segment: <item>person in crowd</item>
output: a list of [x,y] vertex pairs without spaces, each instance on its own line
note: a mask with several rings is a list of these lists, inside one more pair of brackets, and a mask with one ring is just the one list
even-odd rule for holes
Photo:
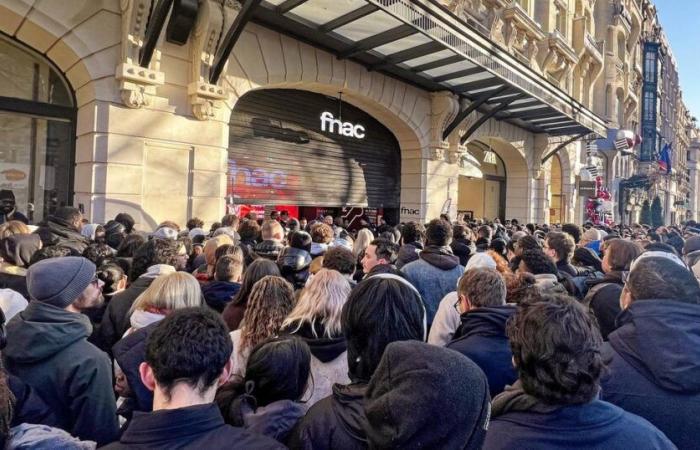
[[355,261],[353,252],[347,248],[334,246],[328,250],[324,256],[322,267],[329,270],[334,270],[338,272],[346,278],[353,288],[356,284],[353,278],[353,274],[355,270]]
[[401,275],[394,264],[397,258],[400,246],[386,239],[379,238],[372,241],[365,251],[362,260],[363,271],[366,278],[379,273],[391,273]]
[[616,319],[621,311],[619,299],[624,285],[623,274],[629,271],[631,263],[642,253],[642,249],[637,243],[622,239],[612,239],[607,245],[602,262],[602,268],[605,275],[601,278],[592,278],[587,281],[589,288],[583,303],[588,306],[597,319],[600,331],[604,340],[608,340],[608,336],[616,327]]
[[401,269],[405,265],[418,259],[418,255],[423,248],[423,246],[425,239],[425,229],[423,225],[417,222],[412,221],[407,223],[403,226],[401,242],[402,244],[399,250],[396,262],[397,269]]
[[700,284],[677,256],[660,252],[645,252],[633,262],[620,299],[623,311],[617,319],[619,328],[609,334],[609,341],[603,349],[603,358],[607,369],[602,379],[602,398],[630,412],[645,418],[661,430],[680,449],[699,449],[700,444],[694,432],[700,424],[700,317]]
[[206,241],[203,252],[205,259],[205,264],[199,267],[194,274],[197,279],[203,286],[214,279],[215,270],[217,261],[216,254],[218,248],[227,245],[233,245],[234,243],[232,239],[227,235],[223,234],[212,238]]
[[130,325],[128,313],[137,297],[144,292],[157,277],[174,272],[178,256],[178,245],[176,241],[161,239],[152,239],[141,245],[134,255],[130,278],[132,282],[127,289],[117,294],[110,300],[104,313],[100,328],[100,340],[103,350],[110,353],[112,347],[124,334]]
[[102,283],[97,276],[94,264],[82,257],[51,258],[32,265],[27,272],[27,285],[31,300],[27,308],[11,320],[7,327],[7,345],[2,355],[7,370],[32,387],[47,403],[57,416],[59,427],[81,439],[96,441],[98,445],[105,444],[116,438],[118,431],[116,409],[111,383],[112,379],[109,357],[87,341],[91,328],[88,317],[80,313],[85,309],[98,306],[102,299],[101,293]]
[[[434,345],[445,346],[452,340],[455,333],[461,323],[461,310],[458,291],[456,290],[445,295],[440,302],[431,327],[427,342]],[[497,263],[490,254],[481,252],[483,253],[476,253],[469,260],[465,269],[465,273],[472,269],[481,268],[485,268],[493,270],[497,270]],[[455,288],[457,290],[458,283]]]
[[565,233],[572,237],[577,247],[581,239],[582,233],[582,229],[578,225],[571,223],[564,223],[561,228],[561,232]]
[[71,255],[71,250],[65,247],[55,246],[51,246],[47,247],[43,247],[36,251],[32,256],[29,265],[30,267],[36,263],[43,260],[53,258],[57,258]]
[[189,219],[186,223],[186,228],[188,232],[193,230],[196,229],[202,229],[204,226],[204,221],[197,217],[194,217]]
[[106,244],[106,231],[103,225],[94,223],[88,223],[83,226],[80,234],[91,242],[95,242],[101,244]]
[[364,253],[366,249],[374,239],[374,235],[370,229],[366,228],[363,228],[358,231],[353,247],[353,251],[356,261],[356,270],[353,279],[356,281],[360,281],[365,275],[363,269],[362,260],[364,257]]
[[111,249],[117,250],[121,245],[127,235],[126,231],[126,227],[121,223],[117,221],[113,220],[108,222],[104,225],[105,233],[105,242]]
[[683,258],[686,263],[696,277],[696,278],[700,279],[700,236],[696,235],[688,238],[685,242],[683,248]]
[[509,273],[507,274],[502,274],[506,287],[506,303],[516,305],[526,302],[536,301],[539,297],[539,291],[536,285],[536,280],[532,274],[526,273],[519,273],[517,274]]
[[88,240],[81,235],[82,223],[82,215],[78,209],[71,207],[61,207],[56,210],[54,214],[48,216],[44,221],[40,223],[38,228],[35,232],[41,239],[44,248],[53,245],[69,248],[73,256],[80,256],[88,245]]
[[582,247],[578,247],[574,250],[574,254],[572,258],[572,264],[579,268],[587,269],[588,272],[599,273],[603,273],[602,261],[599,255],[592,249]]
[[506,324],[515,311],[515,305],[506,305],[506,286],[501,274],[492,269],[478,268],[468,270],[460,280],[458,285],[459,307],[461,313],[461,324],[454,335],[454,340],[446,346],[468,357],[482,369],[488,380],[490,395],[494,397],[502,392],[506,386],[514,383],[518,377],[511,363],[512,357],[506,332]]
[[240,376],[245,376],[247,360],[251,350],[258,344],[279,334],[284,321],[294,306],[294,297],[292,285],[279,276],[271,276],[267,275],[253,285],[241,327],[231,332],[231,337],[234,347],[232,358],[232,374]]
[[300,339],[287,337],[277,337],[259,344],[252,350],[247,365],[246,374],[243,379],[227,383],[217,391],[216,401],[226,422],[231,425],[244,428],[254,433],[270,437],[282,443],[286,443],[292,430],[307,411],[301,402],[307,387],[310,370],[311,353],[307,344]]
[[280,253],[284,247],[284,230],[279,222],[275,220],[268,220],[263,223],[261,230],[262,241],[254,246],[254,250],[257,255],[263,258],[276,261]]
[[333,384],[338,383],[345,384],[349,382],[345,339],[342,332],[341,321],[341,312],[351,290],[349,282],[338,272],[322,268],[309,282],[302,292],[297,303],[282,324],[281,333],[296,336],[302,339],[309,345],[311,352],[311,377],[308,385],[310,389],[305,397],[307,409],[321,399],[330,395]]
[[0,225],[12,221],[17,221],[25,224],[29,224],[28,218],[23,214],[17,210],[16,203],[16,199],[13,190],[2,189],[0,192]]
[[461,224],[458,224],[453,227],[453,240],[450,245],[454,255],[458,256],[462,266],[466,266],[467,263],[472,255],[476,254],[477,250],[471,229],[466,226]]
[[583,234],[579,243],[580,247],[588,248],[592,250],[597,254],[600,254],[600,246],[602,242],[602,236],[600,230],[593,228],[588,228]]
[[598,398],[600,387],[600,377],[604,368],[601,353],[602,339],[593,319],[582,305],[570,297],[559,295],[545,295],[540,302],[520,304],[513,320],[508,323],[507,332],[519,380],[492,401],[492,420],[489,426],[483,450],[523,448],[525,442],[529,448],[550,449],[575,447],[579,448],[622,449],[636,448],[653,449],[674,449],[674,445],[657,429],[645,420]]
[[575,246],[574,240],[568,233],[553,231],[547,234],[544,245],[544,251],[552,260],[556,265],[558,272],[564,276],[563,274],[573,277],[579,276],[579,271],[571,263]]
[[244,251],[246,258],[246,267],[257,257],[254,252],[255,247],[260,238],[260,234],[261,232],[260,227],[256,221],[244,220],[240,225],[238,230],[241,237],[240,244]]
[[337,384],[333,386],[331,395],[321,400],[311,408],[291,436],[289,446],[293,449],[319,450],[333,448],[348,450],[367,448],[368,444],[364,426],[366,422],[364,408],[367,386],[379,363],[387,345],[397,341],[425,339],[425,309],[419,294],[406,280],[391,274],[380,274],[361,281],[351,292],[342,311],[341,326],[347,346],[347,362],[350,380],[349,384]]
[[326,223],[317,223],[311,226],[311,231],[312,243],[310,251],[311,257],[314,258],[324,255],[335,236],[333,227]]
[[0,288],[5,289],[11,289],[21,294],[24,298],[29,299],[26,282],[26,273],[31,261],[32,256],[41,248],[42,244],[40,238],[34,234],[15,234],[0,240]]
[[426,229],[426,248],[419,254],[419,259],[404,266],[401,271],[411,283],[419,292],[426,306],[428,325],[431,325],[441,299],[448,293],[453,291],[465,268],[459,264],[459,258],[453,254],[450,245],[452,238],[452,229],[450,224],[438,219],[430,222]]
[[121,223],[125,228],[125,233],[128,235],[134,233],[135,220],[130,214],[126,213],[120,213],[115,216],[114,221]]
[[115,253],[113,249],[106,244],[102,244],[95,242],[91,242],[86,248],[82,255],[84,257],[92,262],[98,267],[105,263],[112,261],[115,257]]
[[223,448],[268,449],[285,448],[272,439],[225,424],[218,407],[214,402],[217,389],[230,378],[232,345],[225,325],[217,313],[207,308],[186,308],[172,313],[158,324],[149,337],[146,345],[145,362],[140,365],[139,372],[143,384],[153,392],[153,412],[136,414],[130,425],[118,441],[103,448],[108,450],[125,449],[149,449],[153,450],[179,448],[216,449]]
[[[496,265],[496,270],[501,274],[512,273],[507,260],[505,258],[501,253],[490,249],[483,253],[489,256],[495,261]],[[496,242],[501,239],[494,239],[491,243]]]
[[235,231],[238,231],[240,221],[239,217],[235,214],[227,214],[222,217],[221,222],[221,224],[220,222],[221,227],[227,227],[231,228]]
[[365,429],[369,448],[398,449],[457,449],[476,450],[481,449],[488,428],[491,409],[487,381],[483,373],[472,361],[455,351],[415,341],[392,342],[387,346],[367,389],[364,409],[367,420]]
[[482,252],[486,251],[490,247],[491,241],[493,234],[493,230],[489,225],[483,225],[477,229],[477,238],[475,243],[477,251]]
[[27,224],[20,221],[9,221],[4,223],[0,224],[0,240],[1,240],[16,234],[30,234],[31,232]]
[[234,246],[235,250],[233,254],[225,255],[218,259],[216,265],[214,281],[210,282],[202,287],[202,294],[207,305],[218,312],[222,314],[226,306],[230,303],[241,288],[241,282],[244,265],[244,259],[243,252],[238,246]]
[[568,294],[567,290],[558,280],[558,271],[553,261],[545,254],[543,250],[526,250],[522,253],[520,263],[518,269],[519,273],[531,273],[535,278],[537,287],[542,294]]
[[289,245],[281,251],[277,261],[282,277],[292,284],[295,290],[299,290],[303,288],[310,276],[310,266],[312,262],[312,258],[310,254],[312,243],[311,235],[303,231],[296,231],[289,234],[288,239]]
[[143,385],[139,373],[139,366],[144,361],[147,338],[155,328],[155,325],[176,310],[187,308],[202,306],[202,297],[199,284],[193,276],[184,272],[174,272],[155,279],[151,285],[138,297],[132,307],[130,317],[130,327],[122,338],[113,346],[112,351],[117,367],[115,371],[116,391],[122,398],[127,399],[121,405],[118,412],[129,421],[132,417],[133,411],[150,411],[153,400],[152,392]]
[[258,281],[267,276],[281,276],[278,266],[270,260],[261,258],[256,260],[245,269],[241,284],[241,288],[230,303],[224,308],[222,315],[230,331],[234,331],[239,328],[243,319],[253,287]]

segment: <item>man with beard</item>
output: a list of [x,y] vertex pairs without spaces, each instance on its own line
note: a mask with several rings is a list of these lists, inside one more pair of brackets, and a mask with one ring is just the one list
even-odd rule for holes
[[81,234],[82,226],[82,215],[78,209],[71,207],[62,207],[57,209],[55,213],[42,222],[36,232],[40,237],[45,248],[54,245],[71,249],[72,256],[78,256],[82,254],[89,244],[88,240]]
[[62,257],[44,260],[34,264],[27,271],[27,288],[32,300],[26,310],[14,317],[7,325],[7,346],[3,352],[4,363],[9,372],[23,380],[40,394],[59,419],[58,426],[80,439],[96,441],[100,445],[113,441],[118,434],[115,398],[112,389],[111,365],[108,356],[86,340],[92,330],[89,318],[80,312],[98,306],[103,300],[101,293],[103,283],[97,278],[95,265],[84,257]]
[[26,216],[16,210],[16,200],[13,191],[9,190],[0,190],[0,224],[15,220],[28,224],[29,222]]

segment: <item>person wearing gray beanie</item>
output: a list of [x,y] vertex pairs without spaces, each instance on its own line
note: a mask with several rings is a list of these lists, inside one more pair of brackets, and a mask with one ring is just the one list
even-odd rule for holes
[[26,309],[15,316],[6,326],[7,345],[2,354],[5,365],[9,372],[18,377],[38,392],[58,418],[58,427],[83,440],[91,440],[102,446],[116,439],[119,431],[116,413],[116,406],[112,385],[112,370],[110,361],[106,354],[86,340],[92,331],[90,319],[80,311],[99,305],[102,301],[102,282],[97,278],[94,264],[83,257],[61,257],[43,260],[32,265],[27,272],[27,287],[31,300]]

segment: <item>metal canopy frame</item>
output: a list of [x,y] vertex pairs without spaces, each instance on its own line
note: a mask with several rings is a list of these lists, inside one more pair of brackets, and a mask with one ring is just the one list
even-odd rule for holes
[[545,164],[546,162],[556,154],[567,146],[575,141],[584,138],[588,133],[581,133],[570,138],[561,143],[541,160],[541,164]]
[[[340,59],[350,59],[368,68],[432,92],[447,90],[473,103],[458,114],[459,122],[453,121],[443,135],[445,139],[471,112],[478,111],[484,115],[476,122],[480,125],[490,118],[506,121],[535,133],[546,133],[550,135],[578,135],[592,133],[603,137],[606,133],[605,122],[566,93],[478,32],[435,0],[360,0],[354,10],[343,9],[333,18],[333,4],[327,0],[247,0],[235,21],[245,12],[250,11],[253,22],[289,35],[333,54]],[[235,41],[228,37],[237,26],[235,22],[221,47],[226,51],[217,56],[215,66],[219,72],[212,71],[212,83],[217,79]],[[506,98],[496,98],[507,92],[512,94]],[[308,13],[318,7],[319,14]],[[385,22],[372,22],[379,17]],[[545,121],[534,121],[541,118],[552,119]]]
[[144,68],[148,67],[151,61],[157,42],[162,31],[167,17],[172,7],[174,0],[159,0],[152,11],[145,30],[145,41],[139,52],[139,65]]

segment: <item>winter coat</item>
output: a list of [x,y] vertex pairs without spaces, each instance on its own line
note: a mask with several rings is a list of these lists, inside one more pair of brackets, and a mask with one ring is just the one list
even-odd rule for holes
[[309,277],[310,273],[310,267],[312,259],[309,253],[305,250],[292,247],[285,247],[279,255],[277,261],[282,277],[291,283],[296,290],[303,288]]
[[487,432],[483,450],[537,449],[542,450],[550,449],[585,450],[674,449],[676,448],[663,434],[647,421],[607,402],[596,400],[585,404],[565,406],[558,408],[549,406],[540,411],[534,405],[528,409],[515,407],[503,413],[497,411],[498,396],[494,401],[494,409],[492,419]]
[[239,283],[224,281],[211,281],[202,287],[202,294],[207,305],[221,314],[226,306],[238,292],[242,285]]
[[2,262],[0,262],[0,289],[10,289],[18,293],[28,300],[30,299],[26,283],[26,269]]
[[25,309],[28,305],[27,299],[17,292],[11,289],[0,289],[0,308],[4,314],[7,322],[17,314]]
[[319,256],[321,256],[325,254],[329,247],[329,245],[325,243],[320,243],[312,242],[310,252],[311,258],[315,258]]
[[8,385],[15,398],[15,402],[11,426],[14,427],[24,423],[33,424],[44,425],[53,427],[58,425],[58,419],[53,411],[33,388],[14,375],[8,374],[7,379]]
[[118,431],[115,400],[112,388],[112,372],[109,357],[96,347],[86,341],[92,330],[89,320],[85,315],[73,313],[57,307],[33,300],[25,310],[10,321],[7,326],[8,345],[3,351],[4,361],[9,372],[15,375],[34,388],[56,414],[59,421],[58,426],[81,439],[93,440],[100,444],[104,444],[116,438]]
[[391,264],[377,264],[367,273],[363,279],[369,278],[374,275],[383,274],[391,274],[399,276],[405,278],[403,273],[395,266]]
[[235,304],[231,302],[225,306],[222,317],[227,325],[229,331],[234,331],[238,329],[240,325],[243,320],[245,312],[247,307],[247,303],[240,304]]
[[559,282],[556,275],[548,274],[539,274],[534,276],[536,281],[535,285],[541,294],[560,294],[567,295],[569,294],[565,287]]
[[450,292],[454,291],[458,281],[464,271],[464,267],[459,264],[459,258],[452,254],[450,247],[442,247],[428,246],[419,254],[419,259],[403,267],[402,271],[407,279],[419,292],[425,304],[428,328],[431,325],[439,304],[443,297]]
[[[233,424],[242,427],[255,434],[267,436],[281,443],[286,443],[293,429],[304,416],[306,410],[301,403],[290,400],[282,400],[276,401],[264,406],[255,407],[254,400],[247,396],[243,396],[240,400],[240,410],[236,413],[240,415]],[[252,401],[247,401],[248,397]],[[241,421],[240,425],[236,422]]]
[[607,340],[610,333],[616,329],[616,317],[621,313],[620,303],[619,299],[624,285],[622,281],[620,272],[609,272],[603,278],[587,280],[587,284],[589,288],[588,292],[584,300],[584,304],[587,304],[597,320],[603,339]]
[[125,290],[115,295],[109,302],[103,316],[99,332],[100,332],[99,347],[111,355],[113,345],[124,335],[130,326],[128,314],[133,304],[139,295],[143,293],[151,284],[154,278],[141,276],[135,281]]
[[307,391],[301,398],[306,399],[305,408],[309,408],[322,399],[331,395],[334,383],[345,384],[351,383],[348,374],[347,348],[345,339],[342,335],[331,338],[324,337],[324,329],[320,323],[316,321],[316,336],[312,333],[310,325],[306,322],[298,331],[294,325],[282,330],[281,334],[287,333],[299,337],[308,344],[311,352],[311,369]]
[[39,235],[44,247],[55,245],[62,247],[69,248],[73,256],[81,256],[90,243],[81,233],[65,220],[50,215],[45,221],[41,223],[35,233]]
[[7,448],[15,450],[94,450],[97,444],[93,441],[82,441],[71,436],[70,434],[63,430],[44,425],[23,423],[10,429],[10,434]]
[[680,449],[700,449],[700,443],[696,430],[700,429],[700,326],[700,305],[683,303],[670,300],[640,300],[632,303],[618,318],[619,328],[609,335],[609,342],[603,347],[603,357],[607,367],[601,381],[603,398],[630,412],[645,418],[662,431]]
[[556,263],[557,270],[561,273],[564,273],[572,277],[576,277],[580,275],[579,270],[570,263],[565,260],[561,260]]
[[368,384],[359,383],[346,385],[337,384],[333,386],[332,395],[319,401],[311,408],[292,433],[288,444],[290,449],[317,450],[335,449],[352,450],[363,450],[369,448],[363,425],[366,420],[364,409],[364,397]]
[[481,368],[488,380],[490,394],[492,398],[501,393],[506,386],[514,383],[518,377],[512,363],[512,354],[506,332],[506,322],[515,312],[516,308],[512,304],[498,307],[482,307],[471,310],[461,315],[461,324],[455,334],[455,338],[447,347],[468,357]]
[[250,450],[267,449],[283,449],[287,448],[270,438],[254,434],[242,429],[226,425],[217,406],[213,404],[205,404],[169,410],[161,410],[148,413],[136,413],[129,427],[123,434],[120,440],[102,448],[107,450],[130,449],[168,450],[175,449],[206,449],[213,450],[233,448]]
[[133,401],[128,404],[125,408],[120,408],[120,414],[129,419],[133,411],[140,411],[147,412],[152,411],[153,405],[153,392],[144,385],[141,379],[139,369],[140,364],[145,361],[146,346],[148,338],[159,322],[156,322],[152,324],[137,330],[129,334],[115,344],[112,350],[115,360],[121,370],[124,374],[132,394]]
[[254,249],[255,253],[259,256],[263,258],[269,259],[276,262],[278,257],[284,246],[282,242],[275,240],[264,240],[256,245]]
[[26,270],[34,253],[40,248],[41,244],[40,238],[36,235],[32,234],[16,234],[0,240],[0,288],[11,289],[19,293],[28,300],[30,298],[28,292],[26,284]]
[[697,279],[700,279],[700,250],[695,250],[697,251],[690,252],[685,255],[684,258],[689,267]]
[[454,239],[450,245],[454,255],[458,257],[461,265],[466,267],[466,265],[471,256],[477,252],[476,245],[471,240],[465,239]]
[[427,342],[434,345],[445,346],[452,341],[454,335],[461,323],[460,314],[455,305],[459,299],[457,292],[454,291],[447,294],[440,302],[429,333]]
[[405,265],[418,259],[420,251],[422,251],[423,247],[422,243],[414,242],[402,245],[399,250],[396,263],[396,267],[400,269]]
[[10,221],[19,221],[27,225],[30,223],[27,217],[16,209],[15,209],[8,214],[0,213],[0,225]]

